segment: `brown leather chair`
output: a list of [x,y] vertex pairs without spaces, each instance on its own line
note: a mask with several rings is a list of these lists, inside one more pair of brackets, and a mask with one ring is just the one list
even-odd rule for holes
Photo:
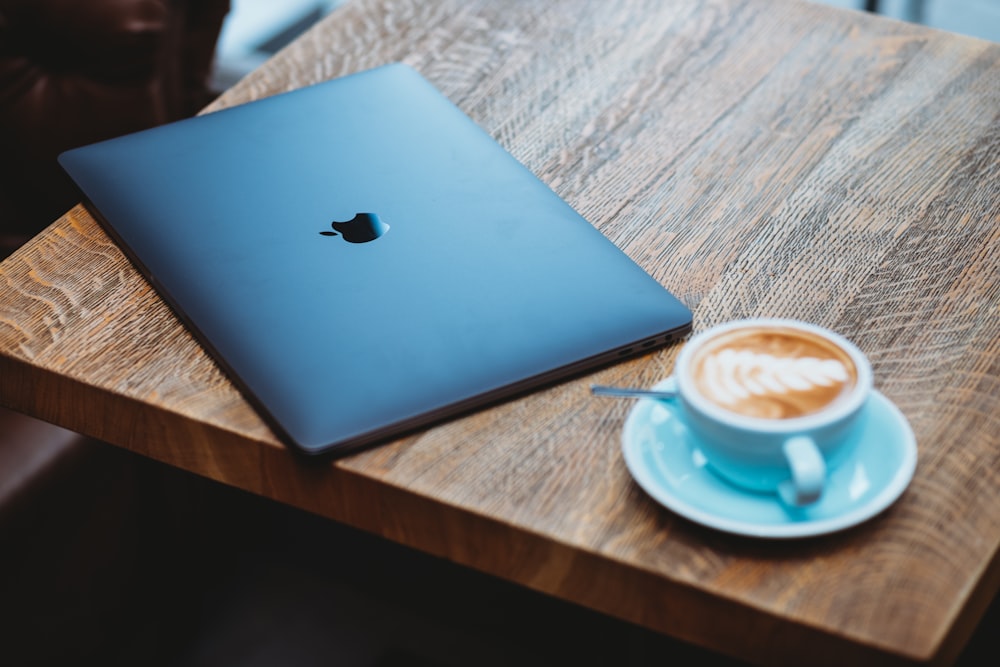
[[1,257],[41,230],[79,200],[77,191],[55,162],[58,154],[65,150],[194,114],[210,100],[209,78],[216,43],[230,0],[0,0],[0,245]]

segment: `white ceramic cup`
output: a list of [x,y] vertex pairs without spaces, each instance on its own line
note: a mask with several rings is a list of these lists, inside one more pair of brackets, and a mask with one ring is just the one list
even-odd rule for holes
[[[865,407],[872,390],[872,370],[866,356],[853,344],[836,333],[808,323],[779,319],[754,319],[737,321],[711,328],[693,337],[680,352],[674,374],[680,409],[710,467],[733,484],[756,492],[776,492],[789,506],[803,506],[816,502],[822,495],[830,469],[856,444]],[[749,414],[736,409],[763,403],[752,394],[759,389],[780,405],[782,388],[793,394],[800,390],[803,396],[823,383],[837,382],[838,372],[832,361],[813,363],[824,354],[811,355],[800,352],[771,354],[765,350],[748,353],[739,352],[740,340],[796,340],[800,339],[830,351],[845,368],[846,378],[833,399],[819,401],[822,407],[799,414],[797,407],[784,416]],[[754,335],[770,331],[773,336]]]

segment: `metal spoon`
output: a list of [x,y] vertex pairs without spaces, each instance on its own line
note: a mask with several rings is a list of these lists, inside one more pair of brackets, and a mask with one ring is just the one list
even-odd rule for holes
[[603,385],[591,385],[591,392],[595,395],[632,398],[670,399],[676,397],[676,392],[668,390],[658,390],[631,388],[616,387]]

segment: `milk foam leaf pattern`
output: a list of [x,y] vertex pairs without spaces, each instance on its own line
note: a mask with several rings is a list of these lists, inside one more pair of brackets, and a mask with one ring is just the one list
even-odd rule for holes
[[830,387],[848,382],[848,371],[840,361],[833,359],[821,359],[813,357],[782,358],[747,350],[724,349],[706,359],[706,378],[712,386],[714,395],[723,403],[734,403],[752,396],[782,395],[790,393],[808,392],[821,387]]

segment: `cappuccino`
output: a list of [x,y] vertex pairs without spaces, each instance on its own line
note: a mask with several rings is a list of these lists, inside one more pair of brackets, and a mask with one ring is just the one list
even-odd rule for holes
[[695,351],[687,371],[698,393],[716,406],[743,416],[767,419],[789,419],[819,412],[851,394],[858,382],[858,371],[850,355],[833,341],[805,330],[775,325],[764,325],[722,332],[706,341]]

